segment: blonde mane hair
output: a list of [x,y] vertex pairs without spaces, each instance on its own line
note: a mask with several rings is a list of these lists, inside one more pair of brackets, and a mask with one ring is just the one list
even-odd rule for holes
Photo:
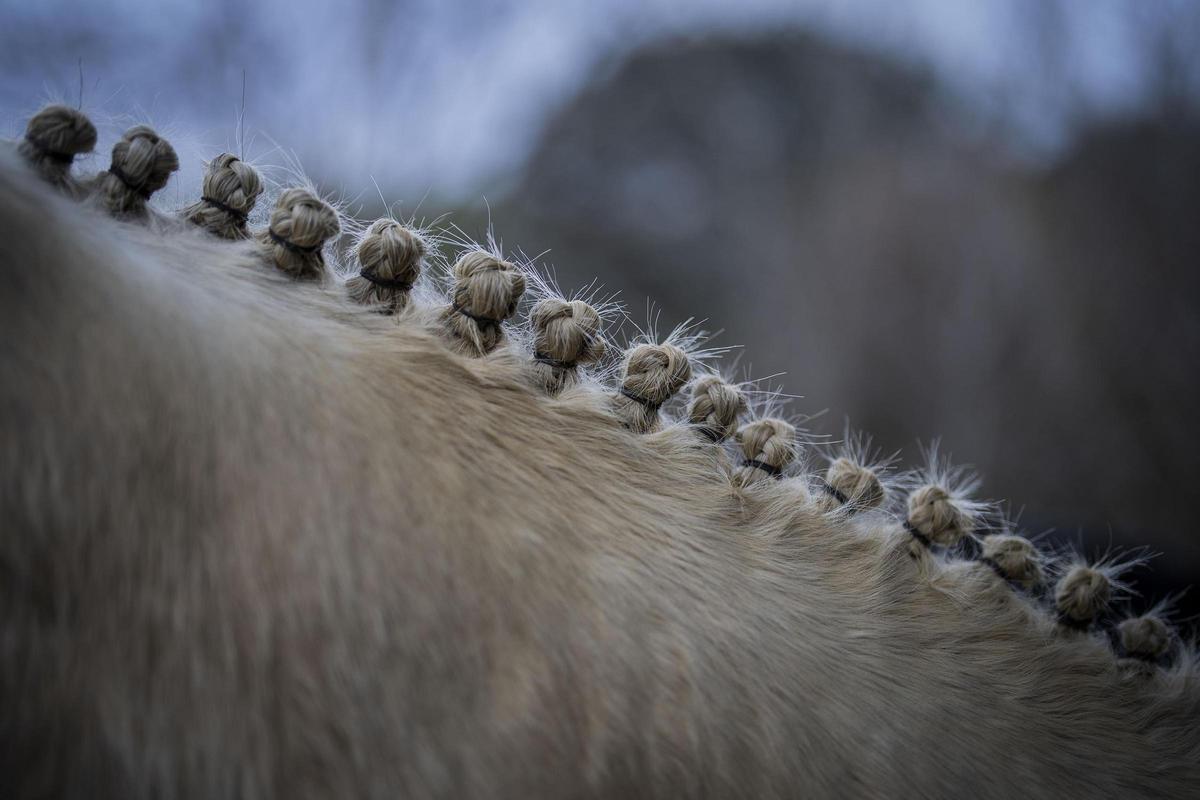
[[233,237],[151,209],[132,217],[102,180],[99,202],[74,200],[61,173],[47,184],[14,147],[0,159],[0,414],[5,532],[0,552],[0,797],[961,797],[1184,796],[1200,782],[1200,675],[1195,654],[1154,614],[1122,623],[1111,645],[1104,610],[1122,589],[1119,563],[1077,564],[1040,551],[1001,524],[994,506],[972,498],[973,480],[932,453],[923,467],[898,477],[853,439],[817,477],[793,426],[696,358],[694,337],[614,344],[603,304],[562,297],[523,263],[488,245],[443,255],[437,237],[393,231],[404,253],[386,275],[405,295],[369,301],[337,261],[333,238],[355,227],[309,190],[283,190],[268,230]]

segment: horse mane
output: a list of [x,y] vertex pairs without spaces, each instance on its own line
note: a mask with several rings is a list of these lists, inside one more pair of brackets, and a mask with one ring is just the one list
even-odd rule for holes
[[[0,153],[0,412],[4,535],[0,545],[0,796],[290,796],[525,797],[1182,796],[1200,780],[1200,661],[1158,607],[1122,620],[1112,614],[1129,561],[1042,552],[975,493],[976,481],[933,450],[904,474],[853,435],[820,466],[775,406],[721,372],[689,329],[618,345],[608,333],[613,308],[586,294],[565,296],[519,257],[402,219],[356,224],[309,187],[283,189],[261,231],[241,224],[262,190],[237,158],[214,158],[213,203],[166,214],[121,177],[74,178],[36,142]],[[165,140],[139,128],[121,154],[164,183]],[[345,253],[333,246],[347,232],[358,239]]]

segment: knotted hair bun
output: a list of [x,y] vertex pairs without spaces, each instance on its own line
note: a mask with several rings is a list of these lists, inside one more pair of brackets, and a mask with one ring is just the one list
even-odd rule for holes
[[1034,590],[1044,582],[1045,575],[1037,549],[1029,540],[1017,535],[1005,534],[994,534],[983,539],[981,555],[979,561],[992,569],[998,576],[1028,591]]
[[1163,659],[1171,645],[1172,637],[1170,627],[1160,618],[1152,613],[1143,616],[1123,620],[1117,627],[1117,640],[1121,654],[1124,658],[1133,659],[1150,664],[1157,664]]
[[842,456],[831,462],[820,485],[821,491],[815,502],[822,511],[829,512],[844,508],[852,512],[877,508],[884,502],[885,491],[882,483],[874,470],[850,458]]
[[469,355],[480,356],[490,353],[503,341],[505,336],[502,323],[513,315],[526,287],[525,277],[515,265],[482,250],[472,250],[460,257],[452,269],[454,283],[451,305],[443,311],[442,318],[460,350]]
[[581,300],[566,300],[558,298],[546,298],[535,304],[530,315],[534,338],[534,356],[531,368],[536,382],[550,394],[556,394],[578,382],[577,366],[595,363],[605,354],[607,347],[601,335],[603,321],[595,308]]
[[742,487],[766,478],[781,478],[783,472],[796,458],[798,448],[795,440],[796,428],[785,420],[774,418],[765,418],[748,423],[737,431],[736,437],[742,448],[744,459],[740,467],[733,477],[735,485]]
[[1055,591],[1055,604],[1060,624],[1071,629],[1087,630],[1095,619],[1107,606],[1112,593],[1112,586],[1108,577],[1100,570],[1082,565],[1075,565],[1058,581]]
[[926,547],[933,545],[948,548],[955,546],[975,528],[976,516],[969,504],[941,484],[930,483],[919,487],[908,496],[907,503],[907,518],[904,526],[916,540]]
[[88,117],[79,111],[64,105],[54,104],[41,109],[28,121],[24,137],[18,145],[18,152],[44,180],[61,187],[67,186],[70,178],[70,170],[76,155],[90,152],[94,149],[97,139],[97,130]]
[[657,344],[644,343],[627,350],[623,364],[620,390],[612,399],[613,408],[626,427],[636,433],[647,433],[659,429],[659,408],[691,379],[692,371],[689,357],[684,350],[669,343]]
[[277,199],[266,229],[254,235],[271,261],[278,269],[294,278],[304,280],[323,280],[326,270],[322,250],[327,241],[340,233],[340,223],[337,211],[306,188],[296,187],[285,190]]
[[390,218],[381,218],[372,223],[356,248],[356,257],[361,270],[348,280],[346,286],[350,299],[361,304],[378,306],[381,313],[394,314],[407,308],[411,290],[420,275],[427,248],[426,242],[417,232]]
[[152,194],[165,186],[171,174],[179,168],[179,161],[172,145],[148,126],[141,125],[128,129],[113,147],[110,168],[97,176],[95,187],[100,201],[109,212],[116,216],[143,217],[147,212],[147,203]]
[[738,386],[726,382],[716,375],[705,375],[693,384],[691,392],[692,397],[688,407],[688,420],[705,438],[714,443],[721,443],[734,435],[739,416],[747,410],[747,400]]
[[182,212],[184,219],[222,238],[236,240],[249,238],[250,234],[247,224],[248,218],[263,190],[261,178],[256,169],[236,156],[224,152],[208,163],[202,186],[202,198]]

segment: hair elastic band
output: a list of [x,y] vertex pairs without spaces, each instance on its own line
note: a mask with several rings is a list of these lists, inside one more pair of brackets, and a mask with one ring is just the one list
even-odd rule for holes
[[291,251],[302,254],[314,254],[320,251],[322,245],[306,246],[298,245],[276,234],[272,229],[268,228],[268,235],[274,242]]
[[1162,666],[1168,661],[1168,653],[1165,652],[1159,655],[1154,655],[1149,653],[1135,652],[1130,652],[1124,646],[1116,637],[1109,637],[1113,638],[1118,657],[1126,659],[1134,659],[1151,665]]
[[849,499],[844,493],[824,480],[823,479],[819,479],[820,486],[823,491],[831,496],[838,501],[839,504],[845,505]]
[[202,196],[201,201],[218,209],[228,214],[241,224],[245,224],[248,218],[247,212],[235,208],[223,202],[208,196]]
[[925,548],[930,549],[934,546],[930,538],[917,529],[910,521],[906,519],[903,524],[904,529],[912,535],[912,537],[922,544]]
[[376,271],[376,267],[367,267],[359,271],[359,276],[373,284],[385,288],[395,289],[403,291],[407,291],[412,289],[414,283],[398,278],[384,278],[378,275]]
[[989,556],[985,556],[978,559],[977,562],[988,566],[999,577],[1007,582],[1012,582],[1010,577],[1004,572],[999,563]]
[[553,358],[541,351],[535,352],[533,360],[538,363],[541,363],[555,368],[564,369],[574,368],[578,362],[572,361],[561,361]]
[[126,173],[116,165],[114,164],[109,167],[108,172],[122,182],[125,186],[145,199],[149,199],[152,193],[144,188],[144,181],[141,183],[134,183]]
[[42,156],[60,164],[69,165],[73,163],[74,158],[74,154],[60,152],[49,149],[36,142],[30,142],[35,147]]
[[473,314],[456,302],[451,305],[453,311],[471,319],[481,325],[499,327],[502,321],[500,320]]
[[1057,620],[1058,624],[1073,630],[1085,632],[1091,627],[1091,620],[1080,621],[1060,611],[1057,616]]
[[642,405],[650,411],[656,411],[661,407],[661,402],[655,402],[637,394],[624,387],[619,390],[623,396]]
[[755,468],[767,473],[773,477],[780,478],[783,470],[779,467],[756,459],[747,459],[742,462],[742,466]]

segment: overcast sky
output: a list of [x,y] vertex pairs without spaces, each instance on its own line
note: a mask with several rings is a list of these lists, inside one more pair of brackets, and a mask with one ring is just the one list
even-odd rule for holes
[[[1064,139],[1070,114],[1081,105],[1112,112],[1141,103],[1161,32],[1179,36],[1186,0],[1175,2],[1010,0],[871,2],[815,0],[692,0],[531,0],[524,2],[367,1],[322,5],[276,0],[83,0],[0,0],[0,118],[5,136],[18,134],[28,114],[49,97],[78,102],[78,60],[83,62],[84,107],[102,127],[101,153],[128,122],[148,120],[172,137],[188,173],[199,174],[201,159],[236,146],[236,123],[245,69],[247,154],[279,163],[272,141],[293,152],[309,173],[336,178],[353,192],[370,185],[424,187],[445,198],[476,191],[520,166],[544,120],[579,88],[597,66],[657,37],[807,27],[933,68],[956,96],[976,107],[981,120],[1004,114],[1029,152],[1050,151]],[[176,186],[198,181],[186,173]]]

